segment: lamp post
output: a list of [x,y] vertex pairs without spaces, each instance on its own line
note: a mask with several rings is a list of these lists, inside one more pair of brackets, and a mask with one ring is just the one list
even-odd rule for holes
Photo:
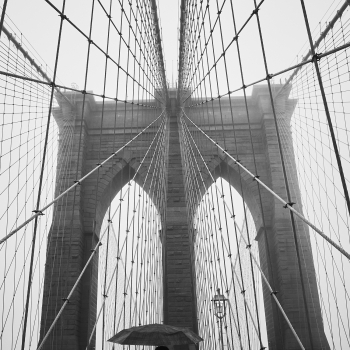
[[223,296],[225,295],[220,294],[220,288],[217,288],[217,293],[212,300],[214,304],[214,315],[218,318],[220,327],[220,337],[222,346],[222,350],[224,350],[223,335],[222,323],[222,319],[226,316],[226,305],[227,299]]

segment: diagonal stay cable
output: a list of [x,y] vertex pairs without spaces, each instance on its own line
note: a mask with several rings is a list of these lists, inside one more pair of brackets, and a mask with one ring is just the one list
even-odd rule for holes
[[107,158],[102,162],[81,178],[75,181],[75,183],[59,195],[49,203],[45,206],[37,211],[37,212],[24,222],[5,236],[0,240],[0,244],[3,244],[6,240],[12,236],[18,231],[38,216],[43,215],[43,212],[65,195],[77,186],[81,184],[81,182],[85,180],[97,170],[110,160],[117,154],[124,149],[142,134],[148,129],[157,121],[164,115],[165,108],[160,115],[152,122],[135,136],[116,151],[112,153],[112,155]]
[[242,169],[256,181],[268,191],[277,199],[282,203],[284,208],[288,209],[296,215],[310,227],[322,237],[342,254],[350,260],[350,254],[346,251],[339,245],[332,240],[311,222],[303,216],[303,215],[293,208],[291,204],[287,202],[278,195],[272,189],[259,179],[259,177],[255,175],[251,172],[236,159],[227,152],[227,151],[208,135],[187,116],[183,108],[182,109],[183,114],[189,122],[196,128],[215,145],[236,164]]

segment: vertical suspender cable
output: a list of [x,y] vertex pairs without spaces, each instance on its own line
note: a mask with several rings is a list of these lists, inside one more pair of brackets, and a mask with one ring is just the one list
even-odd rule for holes
[[[54,72],[53,79],[51,87],[51,92],[46,130],[45,140],[42,158],[42,162],[38,190],[36,207],[34,212],[38,213],[40,209],[41,192],[43,183],[43,178],[44,174],[48,140],[50,126],[52,107],[54,95],[56,78],[61,40],[64,16],[62,14],[60,21],[60,26],[59,30],[55,61]],[[27,323],[29,306],[29,302],[31,290],[32,282],[32,277],[34,258],[36,238],[38,226],[38,215],[34,221],[34,229],[32,239],[32,243],[31,256],[29,270],[26,298],[23,326],[22,337],[21,349],[24,350],[25,346]],[[62,13],[64,13],[66,0],[64,0],[62,6]]]

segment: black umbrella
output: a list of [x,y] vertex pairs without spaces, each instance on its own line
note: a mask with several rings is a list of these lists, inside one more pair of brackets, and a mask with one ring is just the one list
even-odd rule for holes
[[119,332],[107,341],[125,345],[142,345],[157,346],[162,345],[169,346],[187,344],[196,344],[204,340],[188,328],[183,328],[162,324],[150,324],[147,325],[125,329]]

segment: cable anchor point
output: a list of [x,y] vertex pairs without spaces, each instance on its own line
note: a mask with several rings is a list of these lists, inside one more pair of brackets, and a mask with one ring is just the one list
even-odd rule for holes
[[40,210],[33,210],[32,212],[36,214],[38,214],[38,216],[41,216],[46,215]]
[[320,61],[321,57],[321,53],[315,53],[312,58],[312,62],[315,62]]
[[289,205],[289,207],[291,207],[295,204],[297,203],[293,202],[289,202],[287,203],[282,207],[287,209]]

